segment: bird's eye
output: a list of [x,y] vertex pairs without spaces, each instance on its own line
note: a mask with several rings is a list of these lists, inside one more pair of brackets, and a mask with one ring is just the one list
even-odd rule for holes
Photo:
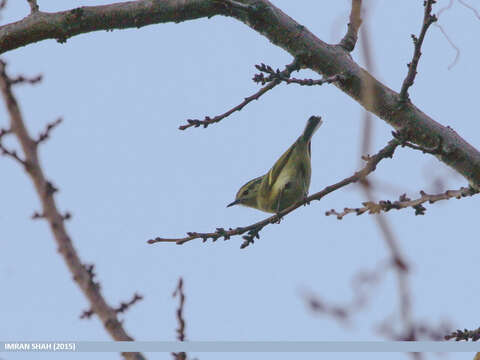
[[249,194],[249,190],[245,190],[243,193],[243,196],[245,196]]

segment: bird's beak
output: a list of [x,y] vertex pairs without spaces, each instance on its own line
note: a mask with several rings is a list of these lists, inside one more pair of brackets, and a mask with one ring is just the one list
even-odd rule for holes
[[241,200],[237,199],[236,200],[227,205],[226,207],[229,207],[240,203],[240,201]]

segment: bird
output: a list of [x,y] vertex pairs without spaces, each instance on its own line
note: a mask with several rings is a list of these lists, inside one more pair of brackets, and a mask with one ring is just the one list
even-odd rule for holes
[[311,116],[308,120],[303,132],[298,138],[276,162],[273,166],[265,175],[257,177],[249,181],[240,188],[237,193],[234,201],[226,206],[241,205],[253,208],[270,213],[277,213],[294,204],[304,199],[308,194],[311,177],[311,139],[323,122],[321,116]]

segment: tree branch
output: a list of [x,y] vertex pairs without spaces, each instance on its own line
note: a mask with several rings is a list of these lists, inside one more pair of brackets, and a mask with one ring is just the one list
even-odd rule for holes
[[395,264],[390,261],[385,262],[383,261],[377,265],[375,269],[370,271],[364,270],[358,271],[353,278],[351,282],[352,292],[352,299],[349,303],[342,305],[328,303],[317,295],[313,294],[306,294],[304,297],[312,311],[329,316],[340,322],[348,322],[354,314],[358,312],[366,306],[371,297],[370,291],[378,285],[388,272]]
[[[10,119],[10,127],[12,132],[17,138],[24,153],[26,164],[25,168],[33,183],[42,205],[42,216],[48,221],[59,251],[73,276],[73,278],[89,301],[92,309],[100,318],[107,332],[117,341],[129,341],[133,340],[126,332],[117,317],[116,310],[109,306],[101,293],[99,284],[93,280],[93,266],[85,266],[81,261],[66,230],[64,222],[64,216],[59,212],[53,196],[56,189],[46,178],[40,164],[37,149],[37,143],[29,134],[24,122],[20,109],[11,89],[12,83],[5,70],[6,64],[0,60],[0,88]],[[144,359],[143,355],[139,353],[122,353],[126,359]]]
[[[245,98],[244,97],[244,101],[224,113],[211,118],[207,115],[204,120],[194,119],[187,119],[187,124],[179,126],[179,130],[184,130],[192,126],[197,127],[202,126],[206,128],[211,124],[216,123],[231,115],[233,113],[241,110],[248,104],[253,101],[258,99],[267,92],[272,89],[276,86],[281,83],[280,79],[273,78],[269,80],[267,85],[263,87],[258,91],[254,94]],[[296,59],[291,64],[287,65],[284,70],[280,72],[277,68],[278,76],[282,78],[289,78],[292,72],[299,69],[299,65]],[[253,79],[256,80],[256,75]],[[255,66],[258,68],[258,65]]]
[[170,22],[178,22],[217,15],[226,12],[225,6],[221,6],[220,2],[208,0],[164,0],[160,1],[140,0],[107,5],[78,7],[70,10],[53,13],[38,11],[20,21],[0,27],[0,53],[17,48],[46,39],[54,39],[63,44],[67,39],[77,35],[94,31],[115,29],[138,28],[152,24]]
[[31,11],[31,13],[34,13],[39,11],[39,7],[37,3],[37,0],[27,0],[27,1],[29,4]]
[[[287,84],[297,84],[303,86],[320,86],[326,83],[330,84],[334,82],[341,81],[345,81],[346,77],[339,74],[331,76],[326,78],[320,79],[303,79],[291,78],[290,75],[292,71],[288,72],[277,69],[276,71],[270,66],[263,63],[255,66],[261,73],[257,74],[253,77],[253,81],[257,83],[261,83],[263,85],[266,83],[276,82],[278,83],[283,82]],[[299,60],[296,61],[288,66],[294,67],[294,70],[300,70],[300,65]],[[269,75],[265,77],[264,73]]]
[[467,340],[476,341],[480,340],[480,326],[478,329],[474,330],[470,330],[466,329],[462,330],[458,330],[450,334],[445,336],[445,340],[449,340],[453,339],[456,341],[460,341],[462,340],[469,341]]
[[[176,329],[177,335],[177,341],[185,341],[186,336],[185,333],[185,325],[186,325],[183,313],[184,309],[185,300],[185,296],[183,288],[183,278],[180,276],[177,286],[174,291],[172,295],[174,297],[179,297],[179,303],[178,307],[176,311],[176,315],[178,324],[178,328]],[[173,352],[172,355],[175,360],[186,360],[188,355],[184,352],[177,353]]]
[[227,240],[234,236],[248,234],[243,236],[244,241],[241,246],[242,249],[253,243],[255,238],[259,239],[259,232],[265,227],[270,224],[279,223],[282,218],[299,207],[308,204],[314,200],[319,200],[328,194],[352,183],[358,182],[366,177],[375,170],[378,163],[385,158],[391,158],[396,148],[399,144],[398,140],[392,139],[386,146],[373,156],[363,157],[367,162],[364,168],[356,172],[351,176],[335,184],[328,186],[321,191],[307,197],[303,200],[283,210],[278,213],[252,225],[226,230],[223,228],[217,228],[215,232],[208,233],[188,232],[186,237],[182,238],[164,238],[158,237],[146,241],[150,244],[161,242],[173,242],[180,245],[195,239],[202,239],[204,242],[211,238],[213,242],[222,237]]
[[185,321],[183,315],[183,311],[185,300],[185,295],[183,289],[183,278],[181,277],[180,276],[177,286],[174,291],[172,295],[174,297],[179,297],[179,305],[176,312],[177,319],[178,325],[178,329],[176,330],[177,334],[177,340],[181,341],[185,341]]
[[7,130],[1,129],[0,132],[0,151],[2,155],[7,156],[11,158],[21,164],[22,166],[26,167],[27,165],[26,161],[23,159],[17,154],[16,150],[10,150],[3,145],[2,141],[2,137],[7,134],[11,133],[11,130]]
[[408,100],[408,91],[409,87],[413,85],[417,72],[417,68],[421,55],[421,49],[426,33],[428,29],[431,24],[437,21],[437,17],[435,15],[431,15],[432,6],[437,0],[424,0],[424,14],[423,23],[420,34],[418,38],[413,34],[411,35],[414,45],[414,52],[412,61],[408,65],[409,70],[407,75],[403,83],[400,93],[400,99],[404,101]]
[[46,141],[50,136],[51,131],[56,127],[62,123],[63,119],[61,118],[62,117],[58,118],[54,121],[47,124],[44,131],[41,132],[38,137],[35,141],[37,145],[41,143]]
[[358,37],[358,32],[360,27],[362,23],[361,14],[361,10],[362,0],[352,0],[352,4],[351,8],[350,19],[347,32],[343,39],[340,41],[339,45],[347,51],[349,52],[353,51],[357,41]]
[[473,196],[479,192],[473,188],[463,187],[457,190],[448,190],[440,194],[428,194],[423,191],[420,191],[420,197],[416,199],[412,200],[406,196],[406,194],[401,195],[397,201],[383,200],[377,203],[372,201],[362,202],[363,207],[357,208],[344,208],[343,212],[338,212],[334,209],[330,210],[325,213],[326,216],[335,215],[340,221],[346,215],[350,213],[356,213],[357,215],[361,215],[367,212],[370,214],[376,214],[382,212],[387,212],[393,209],[398,210],[411,207],[415,210],[415,215],[425,215],[426,208],[422,204],[427,202],[431,204],[441,200],[448,200],[454,198],[459,199],[464,197]]
[[[227,2],[206,0],[165,0],[160,2],[147,0],[141,0],[101,6],[85,7],[54,13],[38,12],[20,21],[0,27],[0,53],[46,39],[55,39],[62,41],[78,34],[101,30],[139,27],[157,23],[176,22],[217,15],[231,16],[243,22],[289,53],[295,58],[302,58],[302,67],[309,68],[325,77],[343,74],[347,77],[346,81],[334,83],[337,87],[354,99],[366,109],[385,121],[396,129],[409,129],[411,134],[409,141],[423,147],[433,147],[441,138],[444,151],[436,157],[465,177],[474,188],[480,188],[480,153],[450,128],[443,126],[435,121],[409,102],[402,102],[399,94],[382,84],[354,61],[348,52],[339,46],[326,44],[308,30],[266,0],[242,0],[241,4],[250,5],[239,11],[229,11]],[[372,100],[362,95],[369,87],[374,96]]]

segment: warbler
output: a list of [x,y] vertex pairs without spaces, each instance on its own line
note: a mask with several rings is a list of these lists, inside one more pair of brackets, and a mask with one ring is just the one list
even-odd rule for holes
[[311,177],[311,139],[313,135],[322,123],[321,117],[315,116],[311,116],[308,120],[305,129],[298,139],[290,147],[276,162],[267,174],[251,180],[241,187],[237,193],[234,201],[226,206],[229,207],[238,204],[254,208],[271,213],[276,213],[305,198],[308,194]]

